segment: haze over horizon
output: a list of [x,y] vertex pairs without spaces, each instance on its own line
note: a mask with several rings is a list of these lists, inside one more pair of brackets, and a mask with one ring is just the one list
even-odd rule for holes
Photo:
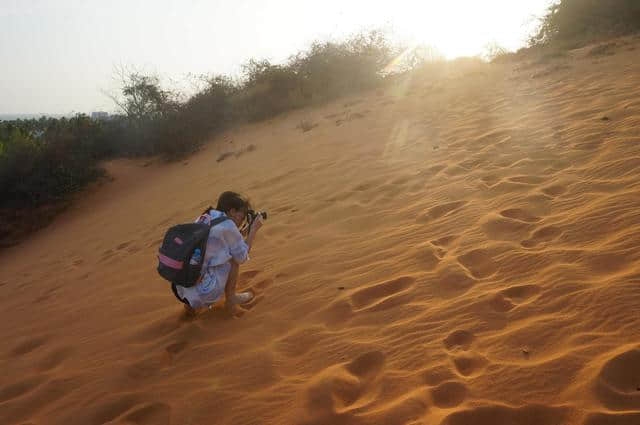
[[305,49],[315,40],[339,39],[365,29],[387,27],[404,42],[430,44],[448,58],[481,54],[488,43],[496,43],[510,50],[522,47],[535,24],[534,17],[541,16],[549,4],[549,0],[534,0],[526,2],[491,0],[480,3],[471,1],[444,4],[436,1],[397,1],[393,3],[327,0],[318,8],[315,3],[284,0],[269,2],[242,0],[233,3],[195,0],[184,2],[165,0],[152,2],[116,0],[108,3],[74,0],[53,1],[35,0],[28,1],[4,0],[0,10],[0,52],[5,60],[0,75],[0,114],[64,114],[102,110],[115,111],[115,105],[102,91],[116,91],[117,85],[113,79],[114,67],[121,65],[128,66],[183,84],[188,74],[215,74],[239,75],[241,64],[251,58],[268,59],[275,63],[283,62],[291,55]]

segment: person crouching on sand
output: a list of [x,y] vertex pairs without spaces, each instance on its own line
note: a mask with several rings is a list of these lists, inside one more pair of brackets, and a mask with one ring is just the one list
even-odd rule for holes
[[193,315],[200,309],[209,307],[225,296],[225,308],[229,314],[234,315],[237,305],[247,303],[253,299],[253,294],[249,292],[235,293],[239,266],[249,259],[248,255],[257,233],[263,224],[262,217],[258,214],[250,226],[245,240],[239,230],[244,224],[251,206],[247,198],[235,192],[227,191],[219,196],[216,208],[208,207],[196,221],[208,224],[217,218],[224,216],[230,218],[210,228],[199,281],[194,287],[185,287],[173,284],[174,295],[185,304],[185,309],[188,315]]

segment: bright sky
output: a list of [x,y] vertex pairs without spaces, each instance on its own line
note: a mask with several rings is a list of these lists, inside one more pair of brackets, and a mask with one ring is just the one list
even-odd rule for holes
[[114,67],[119,65],[132,66],[146,72],[155,72],[166,78],[184,81],[186,74],[219,73],[236,76],[242,63],[253,57],[279,62],[307,47],[314,40],[338,39],[363,29],[387,27],[405,41],[425,43],[435,47],[448,57],[480,54],[488,43],[494,42],[513,51],[522,46],[534,24],[533,17],[542,15],[550,0],[399,0],[387,1],[363,0],[6,0],[0,1],[0,113],[44,113],[53,114],[102,110],[113,111],[115,107],[103,91],[112,91],[118,86],[113,82]]

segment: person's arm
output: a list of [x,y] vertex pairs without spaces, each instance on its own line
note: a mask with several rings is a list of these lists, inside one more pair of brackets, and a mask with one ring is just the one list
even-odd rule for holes
[[[232,252],[232,257],[229,261],[231,265],[231,269],[225,286],[225,308],[230,316],[234,316],[236,308],[235,307],[236,303],[235,299],[236,295],[236,287],[239,270],[240,262],[236,260]],[[246,244],[246,255],[241,255],[244,259],[248,258],[248,253],[250,250],[256,235],[262,224],[261,217],[259,222],[257,218],[253,224],[246,239],[242,243]]]
[[245,241],[248,247],[248,251],[250,251],[254,240],[257,233],[260,228],[262,227],[263,223],[262,216],[258,215],[251,225],[250,228],[249,232]]

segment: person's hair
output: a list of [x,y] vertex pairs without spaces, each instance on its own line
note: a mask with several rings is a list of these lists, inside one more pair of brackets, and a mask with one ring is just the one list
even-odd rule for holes
[[232,209],[248,211],[251,207],[249,199],[235,192],[229,191],[225,191],[219,196],[216,208],[216,210],[221,211],[227,213]]

